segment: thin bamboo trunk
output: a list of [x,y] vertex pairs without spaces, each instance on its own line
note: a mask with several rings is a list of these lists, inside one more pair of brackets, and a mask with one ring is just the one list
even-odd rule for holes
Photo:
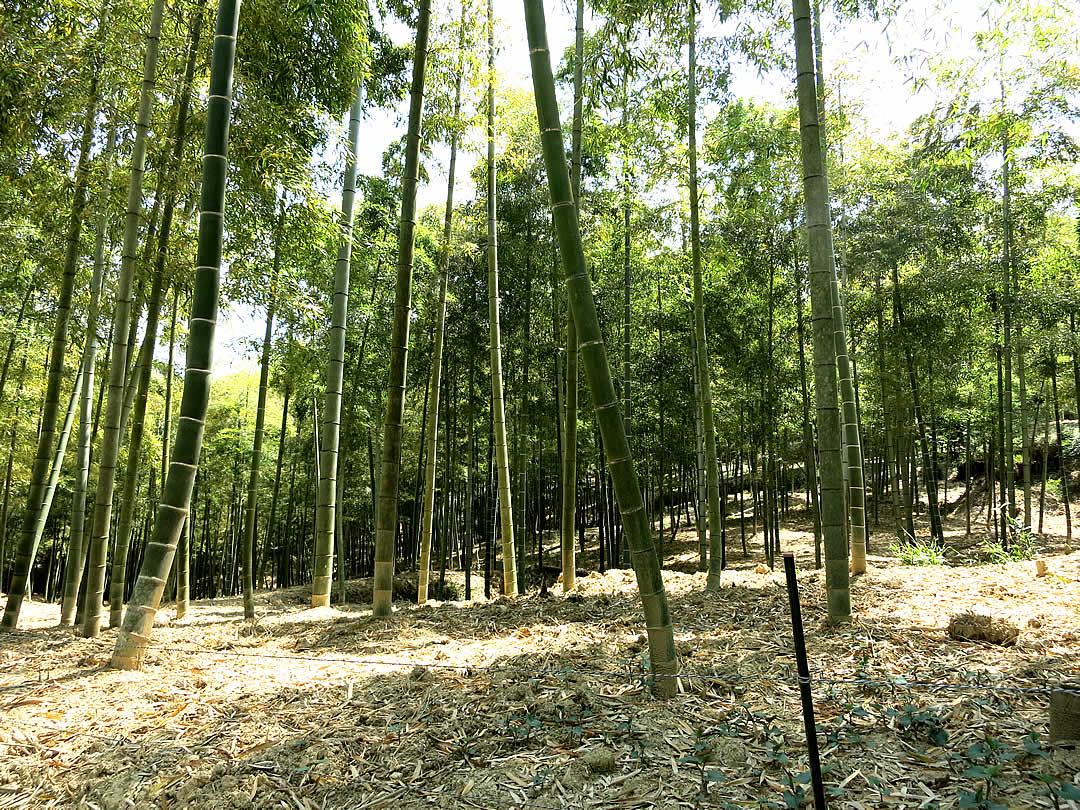
[[693,484],[695,511],[695,523],[698,542],[698,571],[708,571],[708,536],[706,520],[707,510],[707,494],[705,472],[705,447],[700,404],[702,400],[698,370],[698,348],[696,328],[691,331],[692,373],[692,386],[694,409],[695,447],[696,451]]
[[198,476],[196,476],[191,501],[191,508],[179,539],[175,566],[176,572],[176,619],[183,619],[190,608],[190,561],[191,549],[195,542],[197,520],[196,509],[198,505]]
[[[525,250],[525,319],[521,351],[522,375],[521,398],[517,415],[517,426],[515,438],[515,454],[518,473],[518,491],[516,501],[520,509],[521,518],[519,529],[515,531],[518,593],[524,594],[526,590],[525,565],[527,543],[526,538],[529,533],[528,510],[528,448],[531,431],[529,394],[530,388],[531,350],[532,270],[531,251]],[[527,222],[526,245],[532,245],[531,222]]]
[[279,436],[274,486],[272,492],[270,509],[266,527],[265,537],[256,568],[257,574],[257,582],[262,586],[264,579],[266,563],[274,546],[274,541],[276,537],[276,515],[280,491],[281,477],[284,460],[284,455],[288,426],[288,411],[291,392],[291,386],[286,382],[283,396],[282,417]]
[[439,390],[441,382],[442,360],[446,327],[447,293],[453,218],[453,198],[460,124],[462,84],[463,80],[467,6],[463,0],[461,7],[454,107],[442,239],[438,256],[439,288],[436,312],[436,327],[430,374],[430,385],[434,393],[433,422],[425,452],[426,462],[424,497],[421,527],[417,601],[422,604],[428,597],[436,472]]
[[498,483],[498,493],[501,515],[501,542],[503,558],[503,594],[510,596],[517,595],[518,589],[514,525],[509,467],[503,380],[498,271],[495,156],[495,66],[493,0],[488,0],[488,65],[487,104],[487,242],[489,331],[490,339],[490,370]]
[[329,606],[333,568],[337,488],[336,484],[340,443],[343,376],[349,293],[353,225],[353,215],[357,178],[357,164],[363,83],[357,85],[350,114],[348,151],[346,161],[341,211],[339,222],[340,236],[334,280],[334,290],[327,365],[322,440],[317,450],[321,457],[315,532],[314,575],[312,590],[312,607]]
[[[81,398],[82,381],[84,372],[81,367],[77,374],[56,446],[50,465],[50,470],[42,500],[33,529],[33,553],[31,560],[36,556],[48,519],[65,456],[73,423]],[[26,594],[30,595],[28,578]],[[14,584],[11,591],[14,592]]]
[[[842,294],[834,265],[831,289],[836,360],[841,401],[843,462],[847,489],[846,495],[848,524],[850,531],[850,553],[852,574],[860,574],[866,571],[865,478],[856,383],[852,360],[849,355],[846,322],[846,302]],[[823,152],[828,150],[825,108],[825,81],[823,69],[823,42],[820,18],[820,2],[814,0],[813,7],[817,110]],[[822,170],[827,179],[826,163],[823,159]]]
[[1058,394],[1057,377],[1057,363],[1056,356],[1051,356],[1051,378],[1054,416],[1059,448],[1060,472],[1063,502],[1066,520],[1066,548],[1071,549],[1072,527],[1072,522],[1068,475],[1064,434],[1062,430],[1061,412]]
[[243,537],[243,600],[245,620],[251,621],[255,619],[254,593],[255,587],[255,544],[257,501],[262,455],[272,342],[281,262],[281,242],[286,213],[284,198],[281,198],[273,240],[273,253],[271,277],[269,282],[264,333],[260,359],[260,372],[257,396],[256,417],[244,514]]
[[[912,407],[918,435],[918,441],[921,452],[925,487],[927,494],[932,537],[940,547],[944,542],[943,531],[937,499],[936,473],[930,453],[930,443],[923,413],[921,392],[915,368],[913,355],[906,332],[905,319],[896,264],[892,267],[894,306],[898,326],[900,330],[906,370],[910,387]],[[912,498],[913,502],[918,503],[918,498]],[[909,533],[914,534],[910,528]]]
[[100,632],[108,547],[117,464],[121,440],[127,366],[131,337],[133,290],[142,205],[147,133],[154,104],[159,44],[164,4],[163,0],[154,0],[146,43],[143,75],[132,155],[123,238],[121,265],[116,287],[108,390],[90,539],[85,606],[81,635],[95,638]]
[[697,101],[696,66],[697,28],[696,3],[691,3],[689,7],[688,109],[690,226],[695,331],[697,344],[696,371],[698,383],[699,408],[701,412],[706,466],[706,487],[708,503],[708,570],[707,589],[718,590],[723,565],[722,536],[719,491],[719,478],[712,398],[711,375],[705,322],[698,191],[696,113]]
[[811,511],[814,529],[815,568],[821,569],[822,531],[813,430],[810,417],[810,406],[807,382],[803,306],[803,280],[800,269],[801,265],[796,261],[795,273],[797,333],[801,397],[803,413],[803,435],[806,487],[810,496],[808,506]]
[[474,473],[477,458],[475,438],[473,397],[475,378],[475,354],[470,346],[469,353],[469,379],[467,392],[467,439],[469,450],[469,458],[466,467],[465,522],[464,550],[465,600],[472,600],[472,571],[474,551],[474,492],[475,488]]
[[[665,499],[665,489],[668,459],[665,440],[665,402],[663,386],[665,375],[661,374],[657,378],[658,394],[658,427],[659,447],[658,474],[659,526],[658,537],[656,545],[658,561],[661,570],[664,565],[666,540],[664,515]],[[664,339],[661,282],[662,274],[658,263],[656,277],[657,289],[658,356],[662,362],[664,355]]]
[[[17,340],[23,335],[22,326],[29,301],[37,288],[39,279],[36,275],[28,284],[12,329],[3,365],[0,369],[0,403],[4,402],[4,395],[11,360],[14,356]],[[108,159],[105,160],[104,177],[108,178]],[[115,130],[110,127],[110,137],[115,141]],[[111,151],[107,150],[106,155],[111,155]],[[102,187],[106,187],[104,181]]]
[[[561,559],[563,589],[566,593],[574,587],[576,578],[576,563],[575,528],[577,516],[577,426],[578,416],[577,331],[567,286],[566,358],[565,365],[565,395],[561,478],[562,484],[560,509]],[[579,219],[581,215],[580,187],[581,183],[582,129],[584,84],[583,73],[584,43],[584,0],[577,0],[575,17],[574,94],[571,146],[571,194]]]
[[997,377],[997,410],[998,478],[1000,489],[996,525],[1001,541],[1007,548],[1010,542],[1010,534],[1008,526],[1008,519],[1011,514],[1008,485],[1010,480],[1008,466],[1012,464],[1011,454],[1012,448],[1005,443],[1012,436],[1006,427],[1006,413],[1003,361],[1004,353],[1002,345],[998,344],[995,348],[995,354]]
[[102,169],[102,180],[97,202],[98,210],[95,237],[94,266],[90,290],[90,301],[84,340],[82,365],[83,375],[79,417],[79,427],[68,559],[65,567],[60,626],[71,626],[74,620],[86,559],[87,546],[85,535],[86,506],[92,443],[92,416],[97,348],[97,332],[100,313],[100,297],[105,275],[105,253],[108,223],[108,194],[112,160],[116,139],[116,127],[110,125]]
[[[88,193],[91,148],[100,99],[99,90],[102,57],[99,48],[92,55],[92,76],[88,89],[89,100],[83,118],[79,157],[76,170],[71,209],[67,227],[63,272],[58,298],[47,373],[47,381],[35,456],[31,471],[28,499],[20,541],[16,551],[12,580],[1,625],[5,629],[16,628],[37,549],[35,534],[46,491],[59,411],[64,365],[80,249],[80,239]],[[103,41],[108,24],[108,3],[102,6],[99,21],[99,38]]]
[[8,519],[10,515],[9,508],[9,499],[12,481],[12,474],[18,428],[18,419],[20,400],[24,384],[28,350],[28,346],[23,353],[19,372],[16,398],[10,419],[10,430],[8,456],[6,468],[3,501],[0,511],[0,591],[3,591],[5,567],[7,552]]
[[[126,462],[120,500],[120,510],[116,528],[112,569],[109,592],[110,609],[109,627],[117,627],[121,623],[125,592],[128,581],[127,566],[136,505],[135,493],[141,468],[143,439],[146,411],[160,311],[160,301],[163,284],[164,259],[167,246],[161,245],[158,252],[158,265],[155,269],[152,292],[148,302],[147,324],[140,353],[141,359],[136,368],[137,388],[133,404]],[[168,239],[168,225],[161,230],[162,238]],[[165,217],[166,223],[171,215],[171,208],[167,207]]]
[[[1013,345],[1012,326],[1013,304],[1012,257],[1012,233],[1010,175],[1011,162],[1009,133],[1007,127],[1002,135],[1001,154],[1003,160],[1002,173],[1002,200],[1003,246],[1001,264],[1002,282],[1003,338],[1002,349],[1003,353],[1004,439],[1003,437],[1006,499],[1007,506],[1003,506],[1003,513],[1015,518],[1018,513],[1015,486],[1015,453],[1013,379]],[[1001,95],[1004,104],[1005,89],[1002,84]],[[1021,422],[1022,436],[1026,431]]]
[[419,170],[420,128],[423,108],[430,12],[430,0],[419,0],[412,81],[398,243],[398,261],[391,343],[390,375],[382,447],[382,471],[379,478],[379,500],[377,518],[373,597],[373,616],[389,616],[392,610],[392,592],[395,557],[395,539],[398,521],[398,499],[401,459],[402,417],[405,393],[411,306],[415,232],[416,198]]
[[1044,427],[1044,450],[1041,467],[1041,475],[1039,505],[1039,513],[1038,534],[1042,537],[1044,528],[1045,504],[1046,489],[1048,476],[1049,456],[1050,441],[1049,437],[1051,408],[1048,408],[1045,416]]

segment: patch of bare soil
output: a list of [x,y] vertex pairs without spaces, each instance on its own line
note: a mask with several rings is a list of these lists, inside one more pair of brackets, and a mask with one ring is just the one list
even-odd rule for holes
[[[56,627],[56,606],[32,603],[24,607],[25,630],[0,636],[0,807],[173,808],[774,808],[797,806],[809,787],[800,780],[807,767],[783,572],[758,573],[760,544],[741,557],[739,527],[728,521],[730,563],[718,592],[705,593],[705,574],[665,571],[683,674],[678,697],[656,700],[646,683],[647,653],[633,574],[619,570],[585,576],[570,594],[465,602],[399,603],[392,619],[375,619],[360,605],[305,610],[303,590],[259,594],[259,621],[245,624],[239,599],[199,602],[181,622],[164,608],[141,672],[107,670],[114,630],[88,641]],[[997,566],[905,568],[884,556],[889,537],[876,534],[870,572],[852,581],[853,623],[833,629],[825,621],[823,572],[815,571],[808,525],[793,520],[781,539],[797,551],[823,761],[834,808],[992,808],[980,796],[1011,808],[1054,808],[1040,774],[1059,792],[1078,779],[1080,752],[1047,744],[1047,695],[998,691],[989,687],[1049,687],[1080,673],[1080,553],[1050,555],[1048,575],[1037,576],[1034,561]],[[966,610],[1008,619],[1021,630],[1011,646],[951,639],[949,618]],[[697,540],[683,533],[669,558],[692,570]],[[913,681],[955,684],[969,689],[906,688]]]

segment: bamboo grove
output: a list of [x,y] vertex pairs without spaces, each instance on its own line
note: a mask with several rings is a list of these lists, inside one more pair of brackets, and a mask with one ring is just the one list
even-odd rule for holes
[[[1063,510],[1071,542],[1080,387],[1076,20],[1067,3],[988,4],[968,51],[894,63],[932,102],[900,132],[879,136],[830,72],[830,37],[850,25],[886,27],[903,6],[583,0],[556,13],[575,35],[563,54],[549,50],[545,3],[524,0],[524,25],[507,26],[493,0],[319,3],[56,0],[6,4],[0,15],[0,499],[0,590],[7,594],[3,627],[16,628],[25,598],[61,601],[61,622],[88,636],[119,627],[114,666],[138,667],[157,611],[171,605],[181,617],[194,599],[243,595],[245,617],[256,618],[255,591],[308,586],[313,607],[355,600],[356,580],[369,578],[374,615],[391,616],[393,602],[567,591],[589,568],[635,570],[655,673],[678,672],[662,569],[698,570],[717,598],[727,560],[754,553],[770,565],[781,548],[780,521],[801,514],[812,528],[834,623],[852,615],[848,576],[862,573],[882,542],[947,547],[950,533],[989,535],[1007,548]],[[406,127],[370,172],[374,131],[398,109]],[[745,75],[780,77],[787,90],[771,102],[738,91]],[[498,69],[508,51],[528,52],[529,83],[516,84]],[[695,537],[694,555],[674,553],[683,535]]]

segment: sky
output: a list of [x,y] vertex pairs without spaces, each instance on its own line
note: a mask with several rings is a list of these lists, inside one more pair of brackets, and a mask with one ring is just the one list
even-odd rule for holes
[[[919,115],[929,110],[932,100],[927,93],[916,94],[895,60],[903,54],[918,67],[926,55],[944,46],[958,54],[969,48],[970,31],[982,24],[977,4],[968,0],[906,0],[892,21],[836,24],[825,11],[825,73],[838,83],[844,104],[859,106],[867,135],[881,137],[902,132]],[[264,333],[263,312],[246,306],[235,306],[222,310],[214,361],[215,377],[257,366],[252,343]],[[532,87],[522,5],[518,0],[495,0],[495,14],[499,18],[497,70],[501,84],[526,90]],[[380,175],[383,150],[405,133],[408,99],[391,109],[371,112],[362,124],[358,168],[362,174]],[[790,105],[794,82],[792,76],[777,74],[764,77],[746,68],[734,72],[734,94],[780,105]],[[574,20],[566,0],[546,0],[549,45],[554,58],[558,60],[574,39]],[[436,164],[430,167],[430,182],[418,190],[418,206],[437,204],[445,199],[447,148],[435,149]],[[472,198],[473,191],[470,172],[479,154],[475,152],[460,153],[455,196],[459,202]],[[407,42],[413,32],[398,24],[387,31],[397,42]],[[330,161],[342,157],[340,148],[326,156]],[[596,23],[587,15],[586,30],[592,30]],[[340,191],[329,200],[339,206]],[[709,22],[703,21],[703,34],[709,34]],[[950,27],[959,27],[959,33],[947,33]],[[706,109],[698,124],[709,114]]]

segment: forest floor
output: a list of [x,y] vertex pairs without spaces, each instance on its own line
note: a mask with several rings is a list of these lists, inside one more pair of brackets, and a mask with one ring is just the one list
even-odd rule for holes
[[[181,621],[165,606],[141,672],[107,669],[114,630],[93,641],[56,627],[58,607],[33,601],[23,607],[24,630],[0,636],[0,808],[476,808],[778,808],[799,806],[807,766],[783,573],[764,568],[759,534],[742,557],[737,520],[728,520],[730,559],[719,592],[705,593],[705,575],[695,572],[696,540],[685,530],[673,544],[665,577],[683,673],[702,676],[683,679],[676,698],[656,699],[641,676],[647,664],[640,606],[629,570],[582,576],[573,592],[464,602],[399,603],[392,619],[374,619],[361,603],[310,610],[304,588],[258,594],[258,621],[244,623],[239,598],[197,602]],[[887,552],[892,536],[885,520],[874,534],[869,572],[852,580],[853,622],[835,629],[825,622],[823,572],[813,570],[812,534],[803,511],[783,523],[782,544],[796,552],[826,780],[833,808],[1054,808],[1042,773],[1059,793],[1080,778],[1080,750],[1046,743],[1048,700],[1045,693],[1000,691],[1001,687],[1045,688],[1080,674],[1080,553],[1066,551],[1062,516],[1052,515],[1038,552],[1050,571],[1038,577],[1034,560],[1000,565],[900,566]],[[969,609],[1007,618],[1020,629],[1011,646],[953,640],[946,630],[951,616]],[[956,560],[972,556],[979,538],[965,538],[963,510],[946,525]],[[934,689],[911,681],[954,685]]]

